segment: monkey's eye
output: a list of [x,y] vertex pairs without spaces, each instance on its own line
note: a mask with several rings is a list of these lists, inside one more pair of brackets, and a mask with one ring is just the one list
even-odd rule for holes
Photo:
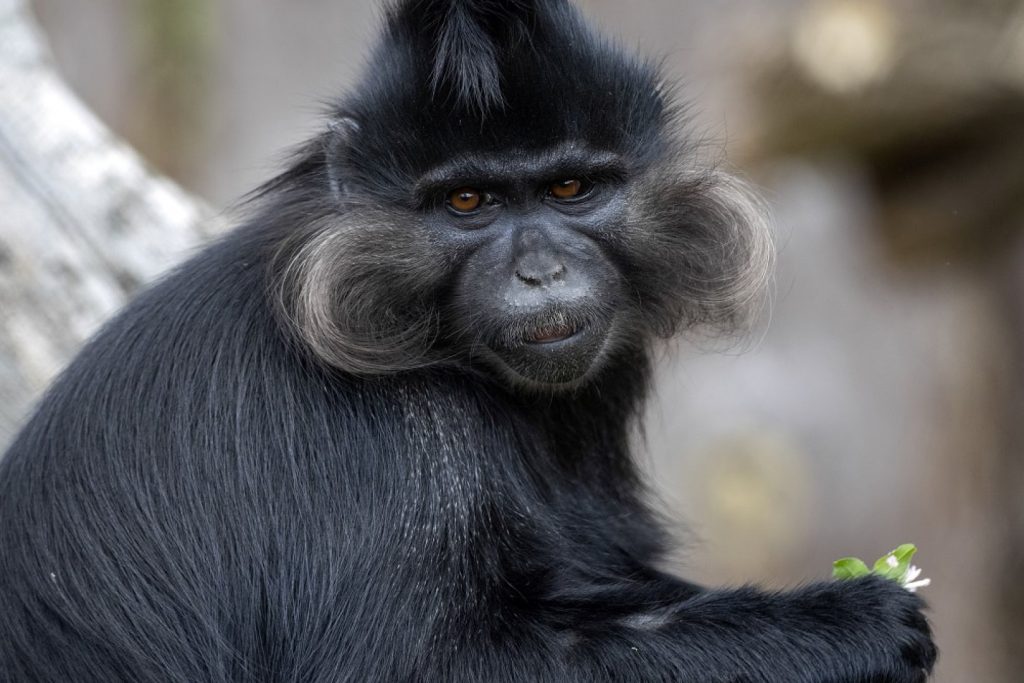
[[583,196],[589,191],[589,185],[583,181],[578,179],[568,179],[552,183],[548,188],[549,195],[560,200],[572,200]]
[[481,192],[472,188],[461,188],[451,192],[447,198],[447,203],[451,210],[459,214],[467,214],[472,213],[481,207],[485,200],[485,195]]

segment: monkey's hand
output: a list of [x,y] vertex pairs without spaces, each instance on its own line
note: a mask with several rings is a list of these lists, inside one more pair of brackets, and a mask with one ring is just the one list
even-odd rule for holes
[[[931,673],[937,654],[921,599],[894,581],[873,576],[845,581],[818,583],[791,592],[768,593],[750,589],[705,592],[680,606],[677,625],[699,645],[703,639],[722,655],[724,643],[731,642],[735,648],[735,678],[724,677],[722,681],[756,681],[766,683],[923,683]],[[693,681],[703,680],[695,669]]]
[[811,637],[816,633],[835,641],[834,658],[842,675],[820,679],[845,683],[919,683],[928,679],[938,655],[929,625],[923,613],[924,601],[895,581],[873,576],[855,580],[817,584],[790,595],[792,619],[807,619]]

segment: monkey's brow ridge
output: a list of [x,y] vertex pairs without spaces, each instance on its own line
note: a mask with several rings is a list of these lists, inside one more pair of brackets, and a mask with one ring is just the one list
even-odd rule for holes
[[594,150],[577,143],[537,151],[523,149],[458,156],[425,172],[416,182],[414,188],[417,195],[423,196],[440,189],[447,189],[459,184],[471,181],[479,183],[498,183],[512,179],[545,179],[563,174],[598,176],[620,176],[625,173],[626,165],[621,157],[613,152]]

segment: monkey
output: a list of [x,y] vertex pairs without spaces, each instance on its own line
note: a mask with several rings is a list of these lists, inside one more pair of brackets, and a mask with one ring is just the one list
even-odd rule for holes
[[631,439],[653,378],[652,358],[660,341],[693,330],[739,331],[763,288],[771,257],[764,210],[754,194],[686,139],[681,105],[657,65],[600,35],[568,0],[390,0],[361,79],[331,107],[322,131],[298,149],[284,171],[255,192],[238,226],[137,297],[93,338],[50,388],[0,463],[0,681],[160,683],[434,681],[504,682],[675,681],[687,683],[911,683],[926,680],[937,654],[921,600],[894,582],[873,578],[810,584],[787,591],[696,586],[664,570],[668,540],[631,453]]

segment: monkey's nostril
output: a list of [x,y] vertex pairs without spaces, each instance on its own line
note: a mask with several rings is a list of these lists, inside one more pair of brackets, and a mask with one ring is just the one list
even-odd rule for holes
[[515,275],[517,279],[526,284],[532,286],[542,286],[555,282],[564,280],[567,273],[567,267],[560,263],[546,272],[524,268],[516,268]]
[[542,284],[542,280],[533,274],[525,273],[517,269],[514,274],[518,279],[526,284],[534,286],[538,286]]

